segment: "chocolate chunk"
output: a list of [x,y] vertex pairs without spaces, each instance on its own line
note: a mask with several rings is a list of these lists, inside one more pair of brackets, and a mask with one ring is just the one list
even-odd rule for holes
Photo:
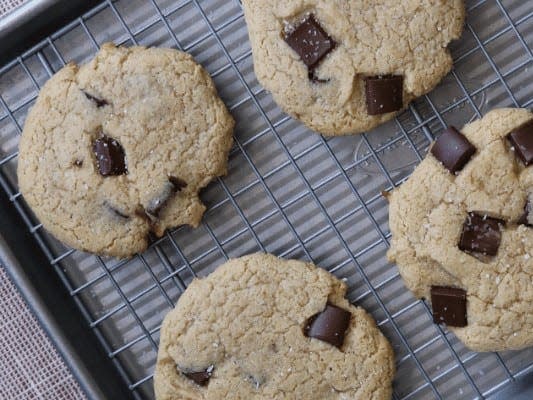
[[99,108],[103,107],[110,104],[105,100],[101,99],[100,99],[84,91],[83,92],[87,98],[95,103],[98,109]]
[[445,168],[454,174],[461,171],[476,151],[476,149],[468,140],[465,136],[454,127],[449,127],[435,142],[431,149],[432,155],[443,164]]
[[469,212],[467,218],[463,225],[463,229],[459,244],[459,250],[480,253],[486,255],[493,256],[497,254],[501,240],[501,226],[505,225],[504,221],[499,219],[493,218],[473,212]]
[[211,366],[206,369],[207,370],[196,372],[183,373],[185,376],[193,381],[197,384],[201,386],[206,386],[208,383],[212,375],[214,368],[215,367]]
[[124,219],[129,219],[129,216],[121,211],[107,204],[108,207],[110,211],[119,217],[123,218]]
[[528,200],[525,205],[524,208],[524,213],[521,217],[517,222],[520,225],[526,225],[524,226],[532,227],[532,226],[529,222],[529,215],[531,211],[531,204],[529,200]]
[[403,107],[403,76],[386,75],[384,76],[365,77],[365,87],[367,111],[369,115],[379,115],[401,110]]
[[317,77],[314,70],[312,70],[308,72],[308,79],[313,83],[328,83],[329,81],[329,79],[321,79]]
[[532,226],[529,223],[528,214],[530,214],[526,211],[520,218],[517,222],[520,225]]
[[99,171],[102,176],[113,176],[126,174],[128,173],[126,165],[125,153],[123,148],[117,140],[105,135],[94,141],[93,145],[93,149],[96,159]]
[[173,191],[175,192],[179,192],[183,189],[187,187],[187,183],[183,180],[177,177],[173,176],[169,176],[168,179],[171,184],[173,187]]
[[74,161],[73,164],[74,166],[78,167],[82,167],[83,165],[83,161],[78,159]]
[[285,36],[285,40],[289,45],[301,58],[310,71],[314,70],[327,54],[331,52],[335,47],[336,43],[320,25],[312,14],[311,14],[292,32]]
[[345,310],[327,303],[326,308],[322,312],[315,315],[309,319],[303,333],[309,337],[318,339],[329,343],[339,348],[343,345],[345,333],[348,328],[350,323],[351,313]]
[[112,212],[113,212],[118,216],[124,219],[129,219],[129,216],[118,210],[114,208],[110,208]]
[[110,212],[119,217],[125,219],[127,219],[131,218],[129,216],[112,205],[107,201],[104,201],[103,204]]
[[458,327],[463,327],[467,326],[466,304],[466,291],[462,289],[440,286],[431,286],[431,297],[433,313],[433,321],[437,324],[445,323],[449,326]]
[[524,162],[525,166],[529,166],[533,161],[533,119],[521,126],[510,133],[507,137],[514,149],[514,151],[520,158]]

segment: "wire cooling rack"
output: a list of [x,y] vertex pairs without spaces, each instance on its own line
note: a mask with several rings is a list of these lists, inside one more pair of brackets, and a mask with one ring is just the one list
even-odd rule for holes
[[[311,260],[348,282],[350,300],[370,311],[394,346],[398,370],[394,388],[394,399],[482,399],[533,368],[533,351],[490,353],[470,353],[452,334],[431,322],[430,308],[407,292],[395,267],[387,262],[385,255],[390,241],[387,205],[381,193],[402,183],[425,154],[432,139],[448,124],[461,126],[496,106],[531,106],[533,81],[533,1],[499,0],[467,1],[468,19],[463,38],[451,45],[456,67],[436,90],[413,103],[407,111],[370,134],[350,137],[324,138],[308,131],[305,127],[283,114],[256,81],[242,8],[239,0],[125,0],[105,1],[0,69],[0,183],[49,259],[50,273],[58,273],[91,328],[137,399],[153,399],[152,373],[156,358],[160,324],[194,276],[205,276],[228,258],[262,250],[286,257]],[[26,114],[46,80],[68,61],[84,62],[90,59],[100,44],[108,40],[119,44],[175,47],[189,52],[211,73],[222,97],[237,120],[236,140],[230,156],[228,176],[211,184],[201,195],[209,208],[199,229],[177,228],[152,244],[147,252],[127,261],[103,258],[68,249],[50,237],[23,203],[16,182],[17,145]]]

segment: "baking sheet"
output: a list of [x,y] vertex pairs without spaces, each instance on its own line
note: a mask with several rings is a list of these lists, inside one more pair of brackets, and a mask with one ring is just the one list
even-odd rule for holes
[[[454,336],[432,323],[429,308],[406,291],[395,266],[388,263],[385,256],[390,238],[387,205],[380,192],[391,189],[406,179],[426,152],[430,141],[448,124],[460,126],[498,106],[532,106],[532,86],[533,2],[518,0],[467,1],[468,19],[464,37],[451,45],[456,67],[435,91],[417,101],[399,117],[366,135],[327,139],[314,134],[281,112],[255,78],[245,23],[238,0],[126,0],[114,2],[107,1],[0,69],[0,184],[19,209],[35,238],[40,241],[50,260],[49,272],[61,274],[70,293],[82,300],[91,328],[101,333],[110,357],[125,371],[130,389],[140,398],[153,399],[151,375],[155,361],[161,320],[195,276],[204,276],[228,258],[262,250],[290,258],[309,259],[349,283],[349,299],[370,311],[395,348],[398,370],[395,385],[395,399],[484,398],[530,370],[533,363],[533,350],[482,354],[469,352]],[[102,258],[71,250],[52,239],[24,205],[16,183],[17,144],[26,115],[43,83],[67,61],[84,62],[90,59],[99,45],[107,41],[126,45],[169,46],[188,50],[212,75],[221,95],[237,121],[236,142],[230,156],[228,176],[211,184],[201,195],[208,208],[200,229],[180,228],[155,241],[147,252],[127,261]]]

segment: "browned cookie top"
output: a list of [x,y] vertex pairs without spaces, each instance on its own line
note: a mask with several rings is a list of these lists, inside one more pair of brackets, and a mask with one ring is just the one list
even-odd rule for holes
[[467,347],[479,351],[492,351],[521,348],[533,345],[533,236],[531,208],[533,197],[533,168],[530,164],[533,156],[533,114],[526,109],[497,109],[461,129],[449,128],[434,143],[429,154],[416,169],[410,179],[390,195],[390,227],[393,235],[389,258],[397,263],[406,284],[418,296],[431,300],[435,323],[446,323]]
[[166,316],[162,326],[158,359],[154,379],[157,400],[198,399],[272,400],[291,399],[322,400],[332,399],[377,400],[389,400],[393,394],[391,385],[394,372],[394,358],[391,347],[370,316],[362,309],[351,305],[345,296],[347,286],[329,273],[309,263],[291,260],[283,260],[267,254],[256,254],[228,261],[206,278],[194,281],[180,298],[175,309]]
[[408,1],[388,0],[301,0],[297,1],[275,0],[243,0],[244,9],[253,51],[255,72],[262,85],[273,94],[274,99],[284,110],[318,132],[328,135],[352,134],[366,131],[392,118],[413,99],[426,93],[436,86],[452,67],[452,60],[447,49],[449,42],[460,37],[466,12],[462,0],[412,0]]
[[161,236],[166,229],[184,224],[197,226],[205,209],[198,196],[198,191],[215,177],[225,173],[228,153],[232,143],[233,120],[220,99],[209,76],[189,55],[172,49],[120,48],[105,43],[92,61],[80,67],[69,63],[46,83],[27,119],[20,145],[18,175],[21,193],[48,231],[72,247],[96,253],[124,257],[145,249],[149,231]]

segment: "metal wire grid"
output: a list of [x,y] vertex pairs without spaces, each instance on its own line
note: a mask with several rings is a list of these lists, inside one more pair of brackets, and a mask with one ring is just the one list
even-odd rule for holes
[[[533,352],[485,354],[470,353],[448,332],[432,324],[428,305],[413,298],[403,286],[395,268],[387,264],[385,255],[390,237],[385,203],[380,192],[397,187],[410,173],[414,164],[421,160],[433,136],[458,117],[458,125],[483,114],[490,105],[530,106],[533,100],[523,85],[533,58],[531,49],[533,4],[527,2],[491,0],[467,1],[469,18],[462,43],[453,48],[456,69],[435,92],[414,103],[404,115],[369,136],[327,139],[313,134],[280,112],[254,78],[240,1],[190,0],[176,2],[159,0],[111,1],[107,0],[0,69],[0,183],[79,306],[81,312],[136,398],[152,398],[151,380],[161,320],[194,276],[204,275],[227,258],[259,250],[272,252],[281,256],[313,260],[349,283],[349,299],[370,311],[395,347],[398,367],[394,399],[484,398],[515,378],[530,371],[533,365]],[[103,259],[67,249],[50,237],[23,203],[17,188],[15,173],[18,137],[26,114],[43,83],[68,60],[85,61],[108,39],[119,44],[169,45],[192,53],[210,72],[237,121],[236,141],[230,157],[230,174],[209,187],[202,196],[209,206],[201,229],[179,228],[154,241],[147,252],[130,260]]]

